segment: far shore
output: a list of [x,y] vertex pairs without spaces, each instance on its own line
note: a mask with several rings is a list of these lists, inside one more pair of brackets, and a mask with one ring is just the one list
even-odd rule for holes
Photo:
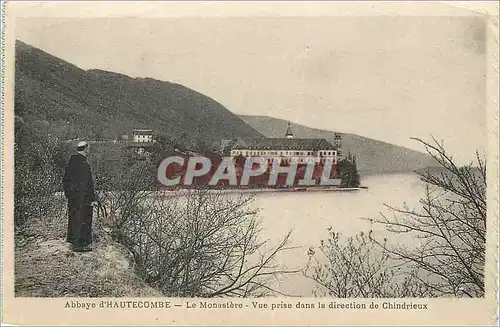
[[[238,188],[216,189],[207,189],[208,192],[219,193],[267,193],[290,192],[349,192],[362,190],[366,190],[369,188],[362,186],[360,187],[347,188],[335,187],[308,187],[300,188],[302,187],[280,188],[264,188],[266,187],[258,188]],[[170,190],[166,189],[165,191],[174,193],[175,192],[187,192],[193,189],[185,188],[181,188],[174,190],[175,189]]]
[[[308,187],[300,188],[302,187],[280,188],[238,188],[216,189],[206,189],[207,192],[212,193],[242,194],[261,193],[275,193],[292,192],[296,193],[305,192],[353,192],[363,190],[368,190],[368,186],[353,187],[349,188],[345,187],[331,187],[325,186],[323,187],[320,186],[316,187]],[[168,195],[188,193],[188,192],[194,190],[191,188],[178,188],[176,189],[165,189],[153,191],[148,191],[149,193],[156,194]],[[57,197],[64,198],[64,192],[56,192],[55,195]]]

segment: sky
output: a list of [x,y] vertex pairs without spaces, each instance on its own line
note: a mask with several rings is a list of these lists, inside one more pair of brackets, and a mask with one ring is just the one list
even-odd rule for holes
[[478,17],[427,17],[370,16],[366,17],[212,17],[84,19],[34,18],[17,19],[16,38],[72,63],[83,69],[101,69],[125,74],[134,77],[149,77],[183,84],[215,99],[236,114],[266,115],[321,129],[352,133],[423,151],[421,145],[409,138],[418,137],[428,140],[434,135],[461,162],[473,160],[475,150],[486,151],[486,92],[485,23]]

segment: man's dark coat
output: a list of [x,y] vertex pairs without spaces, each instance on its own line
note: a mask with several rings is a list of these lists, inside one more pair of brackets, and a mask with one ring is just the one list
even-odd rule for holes
[[92,211],[91,202],[96,200],[94,189],[94,185],[90,166],[84,155],[79,153],[72,155],[66,168],[65,175],[63,181],[63,186],[65,195],[68,200],[69,219],[68,224],[67,241],[77,246],[85,246],[90,244],[92,240]]

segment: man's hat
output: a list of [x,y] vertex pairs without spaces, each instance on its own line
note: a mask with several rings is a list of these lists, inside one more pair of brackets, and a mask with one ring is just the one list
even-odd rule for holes
[[89,144],[85,141],[80,141],[82,142],[79,142],[77,146],[77,150],[80,151],[84,150],[88,145]]

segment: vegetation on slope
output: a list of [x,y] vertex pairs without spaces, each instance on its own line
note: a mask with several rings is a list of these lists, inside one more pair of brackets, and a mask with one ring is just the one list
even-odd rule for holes
[[67,62],[17,40],[16,50],[15,114],[27,120],[38,120],[48,124],[53,135],[68,139],[79,137],[98,139],[113,139],[123,134],[130,134],[133,128],[151,128],[171,140],[186,144],[197,144],[201,142],[210,145],[223,139],[238,137],[260,137],[261,135],[216,101],[200,93],[181,85],[147,78],[133,78],[120,74],[97,70],[83,70]]
[[113,240],[102,227],[99,220],[95,220],[93,252],[77,253],[71,251],[69,244],[65,242],[66,231],[65,200],[54,198],[53,207],[59,209],[59,215],[53,210],[50,215],[31,220],[24,226],[23,234],[16,234],[15,265],[15,295],[22,297],[110,297],[161,296],[161,293],[153,289],[140,279],[135,273],[134,261],[128,250]]

